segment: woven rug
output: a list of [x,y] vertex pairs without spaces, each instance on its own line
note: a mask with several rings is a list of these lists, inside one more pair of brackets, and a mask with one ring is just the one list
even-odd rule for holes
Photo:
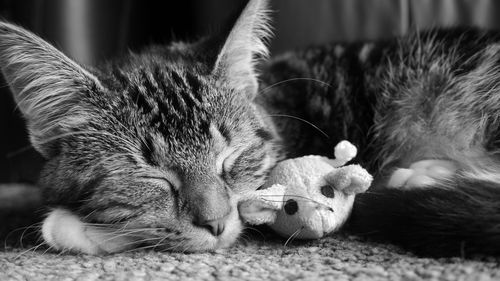
[[168,253],[152,251],[136,251],[104,256],[77,255],[68,253],[61,254],[49,251],[42,247],[36,248],[36,236],[32,228],[26,229],[21,226],[36,224],[40,219],[36,212],[1,212],[0,219],[3,225],[0,232],[2,244],[0,254],[0,281],[11,280],[475,280],[500,280],[500,258],[480,257],[470,259],[452,258],[434,259],[417,257],[392,245],[372,243],[353,236],[338,234],[319,240],[303,242],[295,240],[284,246],[284,240],[263,229],[247,231],[241,240],[232,248],[206,253]]

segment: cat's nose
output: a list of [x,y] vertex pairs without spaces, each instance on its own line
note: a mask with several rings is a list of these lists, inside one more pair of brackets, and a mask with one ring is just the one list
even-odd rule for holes
[[196,224],[207,229],[215,236],[219,236],[224,232],[226,225],[228,216],[226,216],[221,218],[212,220],[200,220],[196,222]]
[[209,230],[214,236],[218,236],[222,234],[228,224],[228,220],[229,216],[232,212],[230,190],[228,186],[219,178],[208,174],[192,174],[186,177],[186,183],[181,193],[188,206],[193,219],[193,224],[199,227]]

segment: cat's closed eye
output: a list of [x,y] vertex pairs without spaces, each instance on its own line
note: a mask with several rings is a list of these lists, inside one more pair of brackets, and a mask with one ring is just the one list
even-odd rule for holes
[[217,156],[216,165],[217,172],[219,175],[224,176],[228,173],[229,173],[233,165],[235,160],[238,156],[241,151],[241,149],[235,148],[226,148]]
[[174,185],[171,180],[167,179],[166,177],[156,176],[143,176],[139,178],[149,181],[150,181],[162,187],[162,189],[175,193],[178,191],[179,187],[179,186]]
[[[262,111],[252,102],[258,91],[255,58],[268,52],[263,40],[267,37],[266,0],[251,0],[233,26],[215,37],[221,40],[201,40],[195,43],[176,44],[148,48],[138,53],[130,53],[93,69],[81,66],[35,35],[14,25],[0,22],[0,67],[28,124],[33,146],[48,160],[39,184],[44,189],[46,203],[54,208],[45,220],[44,239],[55,249],[71,249],[88,253],[99,253],[104,241],[87,241],[84,233],[76,237],[83,240],[60,241],[69,228],[64,221],[83,229],[88,222],[99,228],[96,233],[119,234],[132,240],[168,250],[195,251],[227,247],[237,239],[242,229],[237,209],[235,193],[255,189],[262,185],[278,157],[277,147],[266,130],[255,130],[264,125]],[[118,251],[124,247],[117,246],[108,251]]]

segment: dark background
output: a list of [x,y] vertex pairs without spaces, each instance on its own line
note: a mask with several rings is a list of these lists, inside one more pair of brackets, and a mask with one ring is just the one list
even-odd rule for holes
[[[80,63],[94,65],[107,58],[111,58],[129,50],[137,50],[146,45],[153,43],[167,43],[174,40],[183,40],[200,36],[203,29],[219,29],[223,20],[206,18],[206,26],[195,19],[200,17],[200,7],[195,6],[201,1],[149,1],[127,0],[40,0],[23,1],[13,0],[11,1],[0,1],[0,13],[3,18],[18,24],[34,32],[50,42]],[[24,123],[14,104],[8,88],[3,80],[0,92],[0,182],[34,182],[43,160],[29,144]],[[224,12],[228,17],[238,5],[238,0],[227,4]]]
[[[245,0],[193,0],[171,1],[107,0],[0,0],[0,17],[21,25],[40,35],[80,63],[92,65],[130,50],[137,50],[150,43],[167,43],[174,40],[193,40],[200,36],[219,30],[230,15],[237,12]],[[270,46],[272,54],[309,45],[332,41],[349,41],[363,39],[374,39],[402,34],[413,28],[421,29],[431,26],[455,25],[480,26],[494,29],[500,26],[500,1],[492,0],[304,0],[271,0],[275,37]],[[16,110],[5,82],[1,81],[0,94],[0,182],[34,182],[42,161],[41,157],[30,147],[23,122]]]

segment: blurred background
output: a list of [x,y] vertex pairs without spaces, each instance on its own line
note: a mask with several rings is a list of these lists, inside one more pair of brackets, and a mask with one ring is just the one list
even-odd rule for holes
[[[235,13],[246,0],[193,0],[171,1],[107,0],[0,0],[0,17],[21,25],[38,34],[78,62],[89,65],[95,65],[129,50],[135,50],[152,43],[167,43],[174,40],[192,40],[220,29],[229,16]],[[296,48],[332,41],[347,41],[383,38],[400,35],[414,28],[422,29],[428,27],[455,25],[478,26],[495,29],[500,28],[500,1],[496,0],[271,0],[275,35],[270,47],[273,54]],[[29,145],[23,121],[16,110],[6,85],[2,80],[0,90],[0,182],[34,182],[43,160]]]

